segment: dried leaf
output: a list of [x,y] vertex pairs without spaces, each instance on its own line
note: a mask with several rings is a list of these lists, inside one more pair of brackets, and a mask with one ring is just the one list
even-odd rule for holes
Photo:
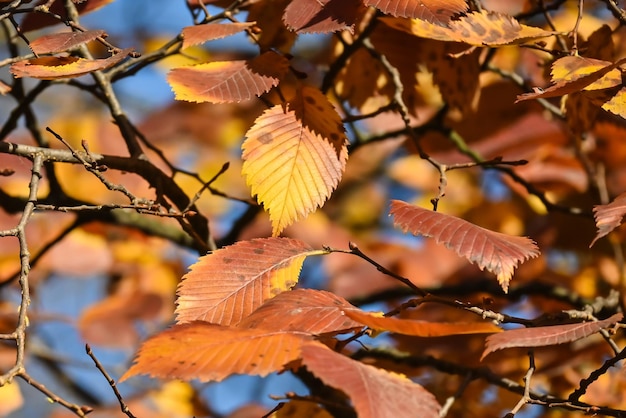
[[337,333],[362,328],[361,323],[351,320],[343,311],[356,310],[357,308],[344,299],[329,292],[309,289],[297,289],[282,293],[266,302],[238,325],[241,328],[257,328],[296,331],[313,334]]
[[29,46],[35,54],[48,54],[68,51],[80,45],[94,40],[99,37],[106,37],[105,31],[101,30],[90,30],[92,31],[78,32],[68,32],[46,35],[40,37],[32,41]]
[[537,257],[540,253],[538,248],[534,242],[528,238],[507,235],[489,230],[473,224],[462,219],[414,206],[401,201],[392,201],[390,214],[394,216],[394,224],[399,226],[415,235],[422,235],[430,237],[452,249],[459,255],[478,265],[481,270],[485,269],[497,275],[498,282],[506,293],[515,267],[526,259]]
[[[612,62],[578,56],[565,56],[555,61],[552,66],[551,74],[553,83],[566,82],[570,82],[584,76],[592,74],[602,70],[606,67],[612,65]],[[605,74],[599,79],[584,87],[584,90],[596,90],[609,88],[618,86],[622,84],[621,70],[615,68]]]
[[621,224],[623,217],[626,213],[626,193],[622,193],[614,199],[611,203],[604,205],[596,205],[593,209],[595,221],[598,231],[595,237],[591,243],[590,248],[594,245],[597,240],[607,235]]
[[176,313],[178,323],[199,320],[224,325],[236,324],[249,315],[267,300],[282,292],[290,289],[297,283],[300,270],[305,258],[310,255],[325,253],[314,250],[301,241],[284,238],[266,238],[239,242],[234,245],[221,249],[200,258],[198,262],[191,267],[191,271],[185,275],[179,286]]
[[380,19],[388,25],[402,31],[421,37],[444,41],[460,42],[476,46],[499,46],[524,43],[534,39],[551,36],[555,33],[538,28],[521,24],[511,16],[495,12],[484,11],[468,13],[456,20],[449,21],[445,27],[425,20],[413,19],[409,21],[389,18]]
[[377,8],[383,12],[398,17],[407,17],[419,19],[433,23],[443,25],[447,24],[454,15],[461,13],[467,10],[467,2],[464,0],[364,0],[365,5]]
[[125,380],[135,375],[144,374],[165,379],[178,379],[187,380],[198,379],[202,381],[220,381],[233,374],[245,374],[263,376],[282,370],[284,365],[300,357],[302,344],[311,337],[304,334],[294,332],[270,331],[259,329],[238,329],[198,321],[186,324],[180,324],[160,333],[142,344],[133,364],[120,380]]
[[495,333],[503,330],[491,323],[477,322],[464,322],[450,323],[432,322],[386,317],[358,310],[346,310],[345,315],[354,320],[375,330],[382,331],[387,331],[400,334],[422,337],[436,337],[453,335],[468,334]]
[[277,105],[264,112],[255,122],[248,132],[242,147],[244,164],[242,171],[252,192],[268,211],[275,236],[292,223],[303,218],[322,205],[336,187],[344,170],[347,158],[346,137],[339,117],[324,95],[316,89],[304,88],[298,96],[284,107]]
[[287,27],[299,33],[321,33],[334,32],[342,30],[346,30],[353,32],[355,22],[361,9],[361,4],[360,0],[294,0],[286,7],[283,19]]
[[228,61],[220,61],[186,67],[176,68],[169,72],[167,79],[176,95],[176,99],[194,102],[210,102],[215,103],[238,102],[261,95],[277,85],[288,69],[289,63],[285,57],[274,52],[268,51],[250,60]]
[[434,396],[418,384],[413,382],[402,375],[386,371],[351,359],[319,345],[305,344],[302,348],[302,354],[303,362],[312,373],[328,385],[341,390],[350,397],[358,416],[362,418],[412,418],[416,417],[429,418],[439,417],[440,406]]
[[246,22],[244,23],[231,23],[207,24],[184,27],[181,32],[183,39],[182,48],[185,49],[192,46],[204,43],[208,41],[224,38],[241,32],[255,25],[257,22]]
[[46,57],[20,61],[13,64],[10,69],[11,73],[17,78],[25,77],[29,77],[46,80],[51,80],[78,77],[96,71],[104,70],[113,66],[128,56],[132,51],[132,49],[126,49],[108,58],[91,60],[87,59],[70,57]]
[[597,332],[602,329],[620,321],[623,317],[623,313],[617,313],[607,319],[600,321],[572,324],[518,329],[507,331],[487,337],[485,350],[482,355],[481,360],[485,358],[488,354],[501,349],[513,347],[539,347],[566,343],[578,340],[584,338]]
[[[56,24],[60,24],[68,20],[67,11],[65,7],[65,1],[61,0],[54,0],[49,9],[49,13],[32,12],[28,13],[20,25],[20,29],[24,32],[32,31]],[[74,1],[77,10],[80,15],[96,10],[112,2],[114,0],[84,0],[79,2]],[[38,0],[37,6],[47,3],[49,0]],[[59,16],[59,19],[52,17],[54,16]]]

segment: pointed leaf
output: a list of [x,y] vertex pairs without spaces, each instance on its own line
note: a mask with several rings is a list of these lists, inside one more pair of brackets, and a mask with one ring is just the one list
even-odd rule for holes
[[280,79],[286,74],[290,63],[285,57],[274,52],[268,51],[250,60],[230,61],[221,61],[173,69],[168,75],[167,79],[176,95],[176,99],[194,102],[210,102],[214,103],[237,102],[250,99],[266,92],[278,84]]
[[553,345],[566,343],[578,340],[584,338],[597,332],[602,329],[620,321],[623,317],[623,313],[617,313],[607,319],[600,321],[563,325],[539,327],[517,329],[504,332],[487,337],[485,350],[482,355],[481,360],[491,353],[504,348],[517,347],[536,347]]
[[435,212],[396,200],[392,201],[390,214],[394,216],[394,224],[398,225],[406,232],[408,231],[415,235],[422,235],[430,237],[452,249],[460,256],[467,258],[470,262],[475,263],[481,270],[485,269],[497,275],[498,282],[506,293],[515,267],[526,259],[537,257],[540,253],[536,244],[528,238],[508,235],[488,230],[456,217]]
[[478,322],[473,322],[443,323],[404,319],[383,316],[359,310],[346,310],[345,315],[354,320],[375,330],[383,331],[387,331],[400,334],[422,337],[435,337],[465,334],[496,333],[503,330],[492,323]]
[[342,30],[347,30],[353,32],[355,22],[361,9],[361,4],[360,0],[294,0],[286,7],[283,19],[288,28],[299,33],[321,33],[334,32]]
[[597,205],[593,207],[594,216],[598,232],[590,245],[590,247],[594,245],[597,240],[607,235],[621,224],[623,217],[626,213],[626,193],[623,193],[616,197],[611,203],[604,205]]
[[296,331],[313,334],[337,333],[362,328],[361,323],[351,320],[343,311],[354,310],[358,309],[344,299],[329,292],[309,289],[296,289],[288,292],[284,292],[269,300],[239,324],[239,328],[257,328]]
[[[551,73],[553,83],[566,82],[570,82],[590,74],[596,73],[613,64],[612,62],[579,56],[565,56],[555,61],[552,66]],[[611,70],[596,81],[584,87],[584,90],[594,90],[610,88],[622,85],[621,71],[616,68]]]
[[602,105],[602,109],[606,110],[625,119],[626,119],[626,86],[617,92],[614,96]]
[[26,77],[49,80],[78,77],[92,72],[106,69],[113,66],[128,56],[132,49],[125,49],[108,58],[91,60],[87,59],[70,57],[46,57],[20,61],[13,64],[10,69],[11,73],[17,78]]
[[267,238],[239,242],[234,245],[221,249],[200,258],[198,262],[191,267],[191,271],[185,275],[179,286],[176,313],[178,323],[199,320],[224,325],[237,324],[269,299],[284,291],[291,289],[297,283],[300,270],[305,258],[310,255],[323,254],[323,251],[317,251],[300,241],[286,238]]
[[302,333],[232,328],[198,321],[188,324],[176,325],[143,343],[135,359],[134,363],[120,380],[124,380],[136,375],[144,374],[165,379],[171,379],[211,381],[220,381],[233,374],[245,374],[263,376],[282,370],[284,365],[299,358],[301,354],[301,346],[309,337]]
[[106,36],[105,31],[101,30],[90,30],[92,31],[78,32],[68,32],[45,35],[34,40],[28,45],[35,54],[48,54],[68,51],[82,44],[95,40],[96,38]]
[[224,38],[241,32],[255,25],[257,22],[245,22],[243,23],[233,23],[207,24],[184,27],[181,32],[183,39],[182,47],[183,49],[209,41]]
[[302,348],[302,354],[303,362],[312,373],[326,384],[344,392],[350,397],[358,416],[362,418],[434,418],[439,416],[440,406],[434,396],[420,385],[411,381],[402,375],[386,371],[351,359],[319,345],[305,344]]
[[242,171],[252,192],[268,211],[273,228],[273,236],[277,235],[290,224],[301,219],[322,205],[336,187],[344,170],[347,158],[346,139],[340,119],[336,112],[321,93],[311,94],[318,89],[305,88],[295,100],[289,102],[286,107],[275,106],[261,114],[247,133],[242,147],[244,164]]
[[364,0],[365,5],[374,7],[385,13],[398,17],[406,17],[415,18],[437,24],[443,25],[447,24],[454,15],[461,13],[467,10],[467,2],[464,0]]

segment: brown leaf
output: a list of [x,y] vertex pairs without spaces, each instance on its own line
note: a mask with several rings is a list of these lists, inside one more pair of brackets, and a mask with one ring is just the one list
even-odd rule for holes
[[209,41],[224,38],[241,32],[255,25],[257,22],[245,22],[243,23],[231,23],[207,24],[184,27],[181,32],[183,39],[182,47],[183,49]]
[[176,99],[194,102],[210,102],[215,103],[238,102],[261,95],[277,85],[288,69],[289,63],[285,57],[274,52],[268,51],[250,60],[228,61],[220,61],[173,69],[168,75],[167,79],[176,95]]
[[296,289],[288,292],[284,292],[269,300],[237,325],[241,328],[257,328],[296,331],[313,334],[337,333],[362,328],[361,323],[352,320],[346,315],[345,311],[358,309],[344,299],[329,292],[309,289]]
[[284,365],[300,357],[302,344],[310,338],[308,335],[294,332],[270,331],[259,329],[243,329],[233,328],[197,321],[192,323],[176,325],[143,343],[133,364],[120,380],[125,380],[135,375],[144,374],[165,379],[173,379],[211,381],[220,381],[233,374],[245,374],[263,376],[282,370]]
[[398,17],[407,17],[419,19],[433,23],[443,25],[447,24],[454,15],[461,13],[467,10],[467,2],[464,0],[364,0],[365,5],[377,8],[383,12]]
[[306,344],[301,347],[303,362],[311,372],[325,383],[344,392],[350,397],[358,416],[362,418],[434,418],[439,416],[440,406],[434,396],[421,386],[402,375],[386,371],[351,359],[319,345]]
[[92,31],[78,32],[68,32],[46,35],[40,37],[32,41],[29,46],[35,54],[48,54],[68,51],[80,45],[94,40],[99,37],[106,37],[104,30],[90,30]]
[[607,235],[621,224],[623,217],[626,213],[626,193],[622,193],[614,199],[611,203],[604,205],[596,205],[593,209],[595,221],[598,231],[590,246],[591,248],[597,240]]
[[360,0],[293,0],[286,8],[283,18],[287,27],[299,33],[321,33],[334,32],[342,30],[354,31],[354,24],[362,8]]
[[422,337],[436,337],[453,335],[491,333],[501,332],[503,330],[491,323],[479,322],[462,322],[452,323],[432,322],[386,317],[359,310],[346,310],[345,315],[354,320],[373,329],[381,331],[387,331],[400,334]]
[[91,60],[87,59],[70,57],[46,57],[20,61],[13,64],[10,69],[11,73],[17,78],[25,77],[29,77],[46,80],[51,80],[78,77],[95,71],[99,71],[113,66],[128,56],[132,51],[132,49],[125,49],[108,58]]
[[526,259],[537,257],[540,253],[536,244],[528,238],[507,235],[489,230],[478,226],[459,218],[414,206],[401,201],[392,201],[390,214],[394,216],[394,224],[402,227],[405,232],[409,231],[415,235],[422,235],[430,237],[452,249],[459,255],[478,265],[481,270],[485,269],[497,275],[498,281],[506,293],[515,267]]
[[[25,32],[36,30],[49,26],[65,22],[68,18],[64,0],[54,0],[54,1],[49,9],[49,13],[44,13],[36,12],[28,13],[20,25],[20,29]],[[81,15],[98,9],[112,2],[114,0],[85,0],[80,2],[74,1],[77,10],[80,16]],[[37,2],[37,6],[47,3],[49,0],[40,0]],[[60,19],[53,18],[55,15],[60,17]]]
[[573,324],[540,327],[524,328],[507,331],[487,337],[485,350],[482,355],[481,360],[485,358],[488,354],[501,349],[513,347],[539,347],[566,343],[578,340],[584,338],[597,332],[602,329],[620,321],[623,317],[623,313],[618,313],[602,321],[588,322]]
[[178,323],[200,320],[223,325],[236,324],[249,315],[267,300],[282,292],[290,289],[297,283],[300,270],[306,256],[324,253],[314,250],[299,240],[283,238],[267,238],[239,242],[234,245],[221,249],[200,258],[198,262],[191,267],[191,271],[185,275],[179,286],[176,313]]

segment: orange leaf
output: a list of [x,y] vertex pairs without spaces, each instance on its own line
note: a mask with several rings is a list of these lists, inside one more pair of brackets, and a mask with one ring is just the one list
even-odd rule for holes
[[106,35],[103,30],[90,30],[92,31],[78,32],[68,32],[46,35],[40,37],[32,41],[29,46],[35,54],[41,54],[56,53],[70,50],[80,45],[94,40],[99,37],[105,37]]
[[452,249],[459,255],[478,265],[481,270],[485,269],[497,275],[498,282],[506,293],[515,267],[526,259],[537,257],[540,253],[535,243],[527,237],[512,236],[488,230],[456,217],[439,213],[408,204],[401,201],[392,201],[390,214],[394,216],[394,224],[402,227],[405,232],[409,231],[415,235],[422,235],[430,237]]
[[415,18],[434,23],[444,25],[448,23],[453,15],[467,11],[467,2],[464,0],[365,0],[365,4],[379,9],[383,12],[398,17],[406,17]]
[[516,329],[489,336],[486,341],[486,347],[482,355],[481,360],[491,353],[504,348],[517,347],[537,347],[561,344],[578,340],[584,338],[597,332],[602,329],[620,321],[623,317],[623,313],[617,313],[607,319],[600,321],[563,325],[539,327]]
[[554,35],[554,32],[545,31],[542,29],[521,24],[511,16],[495,12],[482,11],[469,13],[456,20],[447,21],[447,26],[443,26],[424,20],[414,19],[410,21],[387,18],[380,19],[391,27],[407,32],[419,37],[430,38],[435,40],[461,42],[476,46],[499,46],[524,43],[530,40]]
[[285,108],[277,105],[266,111],[257,119],[246,135],[246,139],[243,144],[243,163],[242,171],[252,192],[268,211],[275,236],[292,223],[303,218],[318,207],[322,205],[336,187],[344,170],[347,158],[346,138],[340,118],[324,95],[316,89],[304,87],[296,98],[288,103]]
[[416,417],[429,418],[439,417],[440,406],[434,396],[420,385],[411,381],[402,375],[386,371],[351,359],[319,345],[306,344],[301,347],[303,362],[311,372],[325,383],[344,392],[350,397],[358,416],[362,418],[412,418]]
[[[612,62],[578,56],[565,56],[555,61],[552,65],[551,76],[552,74],[552,82],[556,83],[563,82],[571,82],[583,76],[595,73],[613,64]],[[618,86],[622,84],[621,71],[615,68],[605,74],[599,79],[584,87],[584,90],[594,90],[610,88]]]
[[354,24],[361,9],[361,4],[360,0],[294,0],[286,7],[283,19],[287,27],[299,33],[319,33],[334,32],[342,30],[348,30],[352,33],[354,28]]
[[602,109],[603,109],[621,117],[626,119],[626,86],[617,92],[613,97],[602,105]]
[[167,76],[168,81],[176,95],[176,99],[194,102],[210,102],[214,103],[237,102],[250,99],[266,92],[278,84],[280,79],[286,74],[289,64],[286,58],[270,50],[250,60],[230,61],[221,61],[173,69]]
[[289,332],[231,328],[203,322],[194,322],[189,324],[175,325],[143,343],[132,366],[120,379],[124,380],[136,375],[143,374],[166,379],[178,379],[187,380],[198,379],[202,381],[220,381],[233,374],[244,374],[265,376],[273,372],[281,371],[286,364],[300,358],[302,344],[310,337],[304,334]]
[[296,289],[291,291],[282,293],[266,302],[237,326],[241,328],[257,328],[296,331],[313,334],[336,333],[362,328],[362,325],[346,316],[346,311],[358,309],[344,299],[329,292],[309,289]]
[[297,283],[300,270],[305,258],[310,255],[323,254],[323,251],[317,251],[300,241],[286,238],[267,238],[239,242],[234,245],[221,249],[200,258],[198,262],[191,267],[191,271],[185,275],[179,286],[176,313],[178,322],[187,322],[197,320],[224,325],[236,324],[249,315],[267,300],[282,292],[290,289]]
[[67,57],[46,57],[20,61],[13,64],[10,69],[11,73],[17,78],[26,77],[49,80],[78,77],[92,72],[106,69],[116,64],[125,58],[133,49],[126,49],[108,58],[91,60],[79,58]]
[[590,245],[590,247],[594,245],[597,240],[607,235],[622,223],[623,216],[626,214],[626,193],[622,193],[614,199],[611,203],[604,205],[597,205],[593,207],[594,216],[598,232]]
[[375,330],[383,331],[387,331],[400,334],[422,337],[436,337],[453,335],[468,334],[495,333],[503,330],[491,323],[477,322],[440,323],[379,316],[359,310],[346,310],[345,315],[354,320]]
[[241,32],[248,28],[254,26],[257,22],[247,22],[243,23],[233,23],[207,24],[184,27],[181,32],[183,39],[182,47],[183,49],[209,41],[224,38]]

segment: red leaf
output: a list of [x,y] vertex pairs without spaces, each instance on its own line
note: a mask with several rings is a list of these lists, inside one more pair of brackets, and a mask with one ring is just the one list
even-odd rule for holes
[[325,383],[346,393],[351,399],[359,418],[433,418],[439,416],[440,406],[434,396],[421,386],[402,375],[386,371],[351,359],[319,345],[305,344],[302,348],[302,354],[303,362],[310,371]]
[[198,320],[224,325],[236,324],[255,310],[267,300],[282,292],[290,289],[297,283],[300,270],[306,256],[324,252],[314,250],[301,241],[284,238],[268,238],[240,242],[202,257],[191,267],[191,271],[184,276],[179,286],[176,313],[178,322],[186,322]]
[[[52,4],[49,10],[50,13],[42,13],[36,12],[28,13],[20,25],[20,29],[25,32],[40,29],[49,26],[62,23],[68,19],[64,0],[55,0]],[[79,14],[81,15],[100,8],[113,1],[114,0],[84,0],[82,1],[73,1]],[[38,6],[46,3],[49,0],[40,0],[37,4]],[[50,17],[55,15],[60,16],[61,20]]]
[[613,202],[605,205],[596,205],[593,209],[596,225],[598,229],[598,233],[590,244],[590,247],[594,245],[597,240],[607,235],[622,223],[623,216],[626,214],[626,193],[623,193],[616,197]]
[[182,49],[183,49],[212,40],[220,39],[243,31],[255,25],[255,22],[245,22],[243,23],[234,23],[208,24],[184,27],[181,32],[183,39]]
[[364,0],[365,5],[374,7],[393,16],[415,18],[426,21],[443,25],[447,24],[454,15],[463,12],[467,10],[467,4],[465,0]]
[[70,50],[79,45],[92,41],[99,37],[106,36],[105,32],[102,30],[90,30],[92,31],[78,32],[68,32],[46,35],[40,37],[31,42],[29,46],[35,54],[43,54],[56,53]]
[[537,347],[561,344],[578,340],[593,334],[606,327],[620,321],[623,317],[623,313],[617,313],[609,318],[601,321],[589,322],[574,324],[551,326],[517,329],[491,335],[486,340],[486,346],[481,358],[481,360],[494,351],[511,347]]
[[286,7],[283,19],[287,27],[299,33],[320,33],[333,32],[341,30],[348,30],[353,33],[354,24],[361,9],[361,4],[360,0],[294,0]]
[[405,232],[409,231],[414,234],[430,237],[452,249],[459,255],[478,265],[481,270],[485,269],[497,275],[498,281],[506,293],[515,267],[526,259],[537,257],[540,253],[535,243],[527,237],[512,236],[496,232],[480,227],[462,219],[414,206],[401,201],[392,201],[390,214],[394,216],[394,223],[402,227]]

